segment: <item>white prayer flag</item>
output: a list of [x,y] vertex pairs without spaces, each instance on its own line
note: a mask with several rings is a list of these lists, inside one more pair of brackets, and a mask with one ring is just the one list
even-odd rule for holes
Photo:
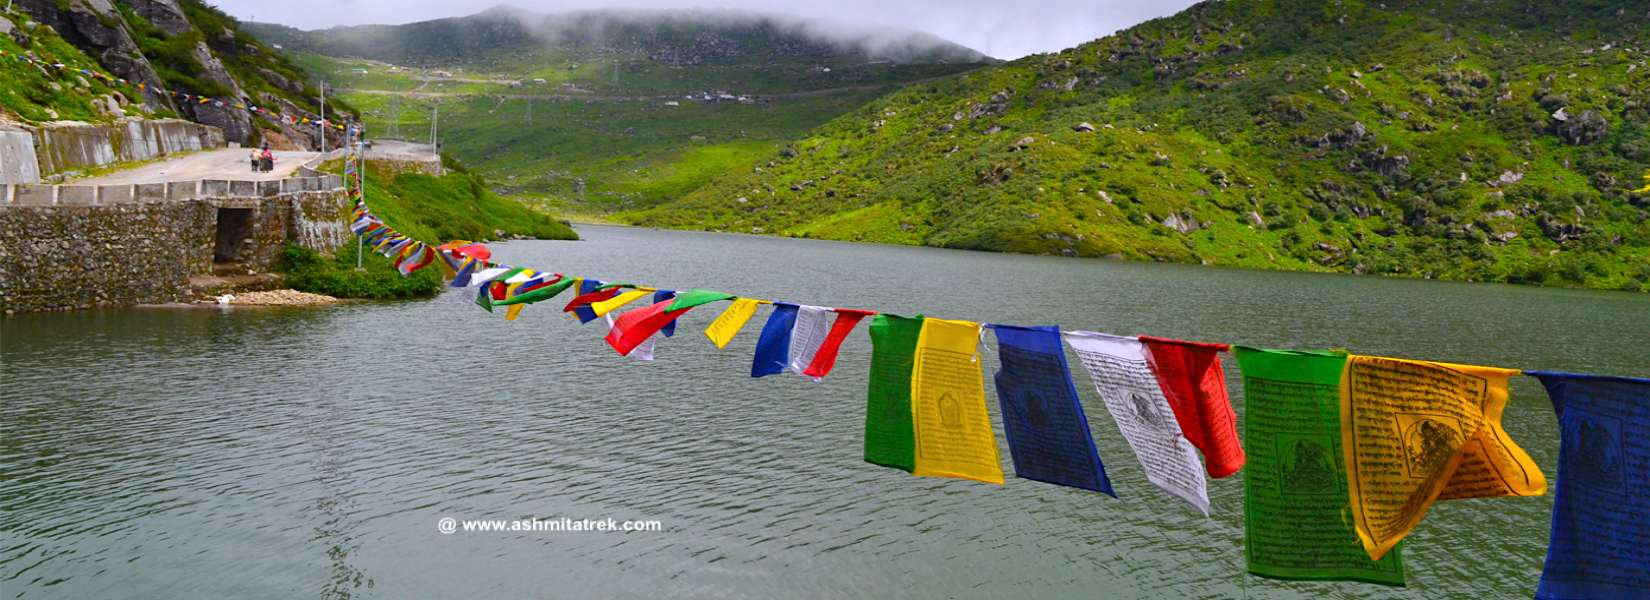
[[1086,331],[1071,331],[1064,334],[1065,340],[1075,350],[1103,401],[1146,472],[1148,480],[1170,494],[1191,504],[1207,516],[1210,510],[1205,475],[1196,450],[1184,436],[1155,376],[1148,366],[1144,346],[1137,338],[1117,336]]

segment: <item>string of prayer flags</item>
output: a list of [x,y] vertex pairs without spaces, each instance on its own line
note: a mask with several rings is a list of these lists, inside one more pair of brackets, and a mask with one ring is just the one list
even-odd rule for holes
[[1374,561],[1367,555],[1349,518],[1350,509],[1342,450],[1339,388],[1346,355],[1326,352],[1265,350],[1239,346],[1231,348],[1240,368],[1245,399],[1244,437],[1248,452],[1243,484],[1244,492],[1245,553],[1248,572],[1265,577],[1296,580],[1349,580],[1399,586],[1405,585],[1401,545]]
[[759,337],[753,359],[751,377],[760,377],[784,372],[788,368],[790,361],[791,337],[799,312],[799,305],[788,303],[775,303],[774,308]]
[[799,305],[790,336],[789,359],[786,369],[800,375],[812,361],[828,331],[830,308],[808,305]]
[[558,275],[556,279],[547,282],[531,289],[491,304],[498,305],[531,304],[553,298],[573,286],[576,280]]
[[865,425],[864,460],[873,464],[911,472],[915,470],[915,453],[911,398],[911,384],[916,349],[924,318],[876,314],[868,328],[873,346],[868,388]]
[[[704,333],[718,349],[724,349],[755,313],[756,309],[762,302],[758,300],[749,298],[738,298],[726,309],[705,329]],[[672,306],[678,306],[683,300],[678,299],[678,303]]]
[[1508,397],[1508,380],[1518,370],[1354,355],[1349,357],[1340,388],[1340,415],[1352,516],[1364,547],[1371,559],[1379,559],[1415,527],[1436,499],[1542,495],[1546,492],[1545,478],[1529,456],[1512,441],[1499,422]]
[[[676,294],[675,290],[657,290],[652,298],[652,302],[657,303],[667,300],[673,300]],[[676,321],[672,318],[658,332],[667,337],[674,337]]]
[[621,355],[628,355],[634,349],[645,342],[652,340],[654,335],[692,308],[669,310],[672,302],[669,298],[659,301],[647,307],[626,312],[613,321],[605,340]]
[[1539,379],[1546,389],[1558,417],[1560,440],[1558,473],[1547,556],[1535,597],[1541,600],[1642,597],[1650,587],[1650,521],[1644,517],[1650,513],[1650,379],[1534,371],[1525,373]]
[[994,378],[1012,460],[1018,477],[1100,492],[1116,497],[1093,440],[1069,370],[1058,326],[1022,327],[992,324],[998,343],[1000,366]]
[[1226,344],[1210,344],[1144,336],[1139,336],[1139,341],[1144,344],[1149,367],[1156,378],[1182,432],[1190,443],[1203,454],[1207,476],[1218,479],[1229,476],[1241,469],[1245,461],[1244,451],[1238,436],[1236,418],[1227,392],[1225,375],[1218,353],[1229,350]]
[[986,405],[978,351],[981,335],[981,325],[970,321],[923,319],[918,337],[912,371],[911,394],[915,451],[913,475],[963,478],[1001,485],[1004,481],[995,437]]
[[832,310],[837,314],[829,331],[806,368],[802,371],[802,375],[820,380],[833,369],[842,344],[853,329],[865,317],[876,313],[871,311],[838,308]]
[[1118,336],[1086,331],[1071,331],[1064,334],[1066,341],[1076,352],[1089,374],[1093,385],[1144,469],[1149,481],[1171,495],[1186,501],[1207,516],[1210,510],[1203,467],[1198,461],[1196,451],[1186,439],[1156,378],[1148,366],[1144,346],[1137,338]]

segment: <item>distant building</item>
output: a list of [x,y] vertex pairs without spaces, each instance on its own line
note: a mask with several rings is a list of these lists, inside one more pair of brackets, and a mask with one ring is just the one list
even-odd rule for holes
[[547,84],[547,80],[543,78],[536,78],[531,81],[535,84],[539,85],[543,85]]
[[362,68],[352,68],[351,71],[353,75],[360,76],[366,75],[369,73],[368,69]]
[[446,78],[450,78],[454,75],[450,72],[441,70],[437,70],[432,73],[435,77]]
[[666,103],[665,101],[665,106],[680,106],[680,102],[676,101],[667,101]]

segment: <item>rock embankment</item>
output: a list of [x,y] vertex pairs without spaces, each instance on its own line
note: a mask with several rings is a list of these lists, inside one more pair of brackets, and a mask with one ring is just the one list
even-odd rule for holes
[[240,294],[226,294],[217,300],[221,304],[255,306],[302,306],[332,304],[340,301],[336,298],[324,295],[302,292],[290,289],[248,292]]

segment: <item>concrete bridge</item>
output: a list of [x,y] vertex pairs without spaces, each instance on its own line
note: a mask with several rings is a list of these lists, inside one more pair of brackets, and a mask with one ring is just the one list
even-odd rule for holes
[[[269,271],[287,242],[328,253],[353,240],[348,228],[350,208],[341,177],[318,172],[314,166],[343,154],[336,152],[326,155],[313,154],[288,177],[258,181],[232,178],[232,174],[207,171],[210,177],[182,180],[66,185],[13,184],[0,188],[0,311],[7,313],[155,303],[189,300],[191,277]],[[246,176],[253,175],[245,165],[247,150],[224,150],[239,155]]]

